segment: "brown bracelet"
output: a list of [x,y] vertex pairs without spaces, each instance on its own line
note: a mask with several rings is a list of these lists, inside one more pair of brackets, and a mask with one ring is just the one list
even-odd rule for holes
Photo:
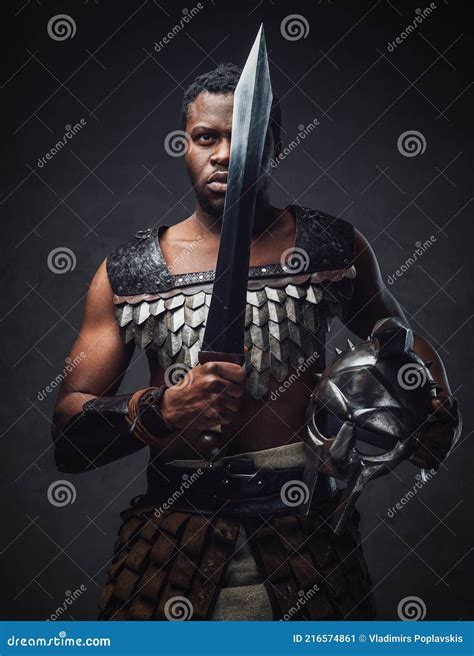
[[[129,411],[126,420],[129,426],[129,433],[134,435],[141,441],[146,444],[155,444],[160,437],[164,437],[176,432],[176,428],[169,424],[159,411],[158,404],[163,393],[166,388],[164,384],[161,388],[151,387],[139,390],[132,395],[128,404]],[[153,432],[150,431],[149,427],[150,423],[153,423]],[[151,422],[149,412],[153,413]]]

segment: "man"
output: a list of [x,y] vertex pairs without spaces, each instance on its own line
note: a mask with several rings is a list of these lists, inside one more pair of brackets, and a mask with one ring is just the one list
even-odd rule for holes
[[[245,333],[246,367],[231,362],[197,363],[212,289],[229,167],[233,97],[241,69],[226,63],[194,81],[183,97],[183,125],[189,137],[186,166],[196,197],[196,212],[175,226],[142,230],[102,262],[90,285],[82,328],[69,356],[84,351],[87,355],[63,382],[56,404],[52,428],[59,471],[75,473],[104,465],[149,445],[148,492],[132,501],[132,507],[122,513],[123,523],[100,603],[100,619],[370,619],[375,616],[370,581],[361,552],[357,510],[343,535],[334,536],[328,524],[339,498],[332,478],[321,471],[308,516],[298,517],[290,492],[300,480],[306,458],[301,438],[315,375],[324,369],[324,342],[332,317],[338,315],[355,334],[365,339],[378,319],[405,315],[383,284],[375,255],[365,238],[346,221],[294,205],[281,209],[270,204],[271,160],[281,153],[278,103],[274,101],[266,137],[251,246]],[[459,423],[457,406],[438,355],[425,339],[415,335],[414,351],[432,363],[431,373],[443,390],[432,402],[437,421],[423,427],[423,441],[410,460],[421,468],[437,467],[452,446]],[[146,351],[150,369],[150,386],[130,394],[116,395],[136,344]],[[202,434],[218,425],[222,428],[216,440]]]

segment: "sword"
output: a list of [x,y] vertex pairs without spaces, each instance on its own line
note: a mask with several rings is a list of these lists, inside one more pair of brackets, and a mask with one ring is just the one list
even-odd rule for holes
[[[252,230],[257,194],[257,187],[273,95],[272,94],[265,38],[262,23],[243,69],[234,94],[231,145],[227,187],[224,206],[219,248],[212,294],[201,350],[197,356],[201,364],[211,361],[233,362],[241,365],[245,363],[244,346],[245,312]],[[221,427],[216,427],[213,431],[202,434],[203,444],[215,444]],[[213,456],[218,453],[211,446],[208,450]]]

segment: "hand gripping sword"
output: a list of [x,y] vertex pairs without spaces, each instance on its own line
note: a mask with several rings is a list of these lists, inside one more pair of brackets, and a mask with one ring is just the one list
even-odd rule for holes
[[[212,294],[201,350],[197,358],[201,364],[211,361],[232,362],[243,365],[245,361],[244,346],[245,313],[252,229],[265,139],[268,126],[272,99],[272,93],[264,31],[261,25],[236,87],[234,95],[231,144],[228,177],[218,255]],[[201,445],[211,458],[217,455],[219,449],[213,445],[220,443],[219,426],[211,431],[206,431],[200,435]]]

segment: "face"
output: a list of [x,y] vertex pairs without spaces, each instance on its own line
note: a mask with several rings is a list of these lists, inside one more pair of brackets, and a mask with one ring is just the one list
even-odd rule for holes
[[[230,156],[233,103],[234,97],[233,93],[210,93],[206,91],[202,93],[189,105],[186,130],[190,136],[190,146],[185,158],[187,171],[195,191],[198,204],[208,214],[218,219],[222,217],[224,206]],[[275,154],[273,137],[269,129],[266,136],[261,174],[258,184],[258,196],[257,203],[267,196],[271,177],[271,159]]]

